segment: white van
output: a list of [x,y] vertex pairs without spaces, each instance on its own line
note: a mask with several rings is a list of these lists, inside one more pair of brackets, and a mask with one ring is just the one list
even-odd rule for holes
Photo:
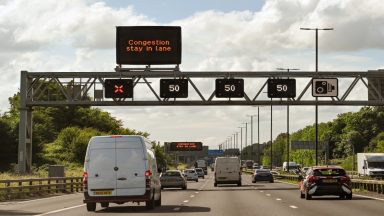
[[106,208],[112,203],[122,204],[126,202],[146,202],[147,209],[152,209],[156,206],[161,206],[161,186],[155,156],[151,149],[151,144],[148,140],[141,136],[116,135],[112,136],[97,136],[90,139],[87,149],[85,158],[83,179],[84,189],[84,201],[88,211],[96,211],[96,203],[101,203],[101,207]]
[[240,161],[238,157],[217,157],[215,161],[215,169],[214,167],[215,175],[214,186],[217,187],[217,184],[236,184],[240,187],[242,185],[241,180],[241,174]]

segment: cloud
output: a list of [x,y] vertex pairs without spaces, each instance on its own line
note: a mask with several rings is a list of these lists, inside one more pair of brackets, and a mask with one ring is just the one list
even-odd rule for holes
[[[319,32],[319,62],[321,70],[365,70],[383,67],[382,58],[384,46],[383,38],[384,4],[378,0],[333,0],[267,0],[260,11],[240,11],[222,12],[218,10],[200,11],[185,18],[167,23],[156,22],[157,18],[138,13],[133,5],[123,8],[116,9],[109,6],[107,1],[86,0],[68,0],[64,1],[46,0],[43,5],[39,0],[0,0],[0,69],[2,73],[2,81],[0,102],[2,111],[6,109],[7,99],[19,89],[19,70],[40,71],[112,71],[115,66],[115,26],[134,25],[178,25],[182,27],[183,55],[182,71],[270,71],[280,67],[298,68],[302,70],[314,70],[314,31],[299,31],[300,27],[333,27],[335,31]],[[240,123],[247,120],[246,114],[255,113],[255,107],[102,107],[122,119],[126,126],[151,133],[153,139],[164,141],[189,139],[206,141],[210,145],[219,144],[228,136],[237,130]],[[298,107],[291,107],[292,119],[291,130],[299,129],[304,125],[313,123],[313,107]],[[285,130],[285,114],[284,107],[277,107],[274,119],[274,136]],[[214,90],[213,79],[192,79],[207,99]],[[262,141],[269,140],[269,114],[268,107],[262,107]],[[348,108],[342,107],[323,107],[320,120],[327,121]],[[246,92],[251,98],[256,94],[256,90],[264,81],[254,79],[246,79]],[[147,87],[141,84],[143,94],[136,98],[153,98]],[[298,79],[298,91],[303,88],[308,80]],[[190,85],[191,99],[199,98]],[[347,82],[340,82],[342,90],[347,88]],[[152,80],[154,88],[158,89],[158,81]],[[356,92],[351,98],[358,97]],[[311,97],[309,92],[306,97]]]

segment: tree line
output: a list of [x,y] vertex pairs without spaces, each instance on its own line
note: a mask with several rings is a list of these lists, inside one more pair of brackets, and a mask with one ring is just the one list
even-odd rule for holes
[[[339,114],[336,119],[325,123],[318,124],[319,142],[323,142],[327,146],[319,151],[319,158],[320,164],[331,163],[338,159],[342,161],[346,159],[351,158],[353,153],[366,152],[380,152],[384,153],[384,107],[381,106],[377,107],[363,107],[357,112],[351,112]],[[282,162],[287,161],[287,133],[281,133],[273,140],[272,151],[273,164],[276,166],[282,166]],[[294,161],[305,166],[315,165],[315,151],[312,149],[296,149],[290,151],[290,156],[289,161]],[[315,141],[315,125],[311,125],[290,134],[290,142],[299,141]],[[263,164],[270,165],[270,153],[271,143],[267,142],[263,151]],[[327,155],[325,151],[329,153]]]

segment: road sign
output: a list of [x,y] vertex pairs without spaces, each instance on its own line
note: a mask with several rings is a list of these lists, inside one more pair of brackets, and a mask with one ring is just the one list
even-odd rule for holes
[[170,142],[170,151],[202,151],[202,142]]
[[268,97],[271,98],[292,98],[296,97],[296,80],[294,79],[268,79]]
[[188,80],[186,79],[160,79],[160,97],[165,98],[187,98],[188,96]]
[[219,98],[240,98],[244,97],[244,80],[242,79],[216,79],[215,97]]
[[106,79],[104,89],[105,87],[105,98],[132,98],[133,96],[133,80],[131,79]]
[[177,26],[118,26],[116,33],[116,60],[117,64],[145,65],[162,64],[181,64],[181,27]]
[[313,78],[312,81],[312,96],[315,97],[337,97],[338,95],[338,79],[336,78],[323,78],[325,79],[319,78]]
[[208,155],[213,156],[219,156],[224,155],[224,150],[215,149],[213,150],[208,150]]

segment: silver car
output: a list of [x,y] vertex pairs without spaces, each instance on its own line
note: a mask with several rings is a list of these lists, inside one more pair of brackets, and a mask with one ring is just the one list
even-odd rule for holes
[[186,169],[183,174],[187,180],[192,180],[198,182],[198,176],[197,172],[193,169]]
[[161,189],[168,188],[175,188],[179,187],[186,191],[187,187],[187,181],[180,171],[178,170],[169,170],[164,173],[162,173],[160,177],[161,185]]

